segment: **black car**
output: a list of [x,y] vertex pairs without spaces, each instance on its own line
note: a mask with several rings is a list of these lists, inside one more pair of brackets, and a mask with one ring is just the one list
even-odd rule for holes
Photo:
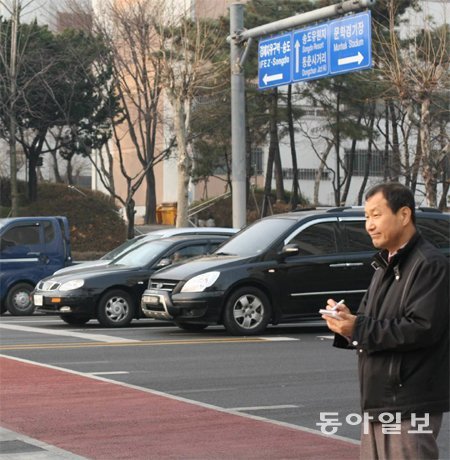
[[[328,298],[344,299],[346,304],[355,310],[368,286],[373,272],[371,264],[375,250],[365,228],[365,216],[362,208],[336,208],[327,210],[302,211],[270,216],[254,223],[236,235],[211,255],[188,262],[180,266],[163,269],[151,277],[148,288],[143,295],[141,305],[143,312],[147,317],[172,320],[181,328],[189,330],[199,330],[213,324],[223,324],[230,334],[241,335],[260,334],[268,324],[321,319],[318,310],[325,305]],[[417,213],[417,226],[424,236],[449,256],[450,215],[435,210],[418,208]]]
[[68,324],[83,324],[95,317],[103,326],[114,327],[122,327],[127,325],[135,318],[142,317],[139,303],[149,277],[155,271],[170,264],[212,252],[229,237],[224,235],[190,235],[158,239],[140,244],[125,254],[113,260],[105,266],[89,267],[83,270],[53,275],[40,281],[33,292],[33,301],[37,311],[49,314],[57,314]]
[[58,275],[76,271],[84,270],[88,267],[101,266],[105,266],[113,260],[131,250],[138,245],[147,242],[158,239],[180,235],[220,235],[228,237],[236,233],[239,229],[219,227],[181,227],[175,228],[170,227],[168,228],[161,228],[135,237],[126,241],[104,255],[99,259],[75,264],[58,270],[54,274]]

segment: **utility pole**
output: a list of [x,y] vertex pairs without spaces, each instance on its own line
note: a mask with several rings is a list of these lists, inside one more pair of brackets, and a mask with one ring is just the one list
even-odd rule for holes
[[242,228],[246,223],[246,193],[245,180],[246,176],[245,145],[245,78],[243,66],[253,39],[274,33],[326,19],[365,8],[373,6],[377,0],[346,0],[338,3],[301,14],[246,30],[244,29],[243,8],[243,3],[234,3],[230,5],[230,35],[227,39],[230,43],[231,87],[231,108],[232,120],[231,124],[232,146],[232,183],[233,227]]
[[[243,50],[239,43],[233,39],[230,48],[231,70],[231,126],[232,148],[232,209],[233,227],[238,228],[242,228],[246,223],[246,144],[245,121],[245,79],[243,67]],[[232,37],[235,32],[243,30],[244,16],[244,4],[233,3],[230,7],[230,33]]]

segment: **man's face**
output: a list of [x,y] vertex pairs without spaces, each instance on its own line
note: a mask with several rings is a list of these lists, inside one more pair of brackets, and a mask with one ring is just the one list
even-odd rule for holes
[[366,229],[372,240],[373,245],[379,249],[386,249],[393,253],[400,248],[404,243],[405,218],[408,213],[404,208],[399,209],[395,215],[390,208],[382,192],[379,192],[368,199],[365,204],[366,225]]

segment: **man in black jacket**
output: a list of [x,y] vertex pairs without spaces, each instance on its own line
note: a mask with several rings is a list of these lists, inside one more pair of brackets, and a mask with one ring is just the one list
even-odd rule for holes
[[[336,333],[334,346],[357,349],[362,411],[365,419],[361,439],[361,459],[437,459],[439,455],[436,440],[442,422],[442,413],[449,410],[449,264],[446,258],[417,232],[415,224],[415,208],[414,197],[410,189],[398,183],[386,183],[375,186],[367,193],[365,202],[366,228],[375,247],[381,250],[375,257],[373,264],[376,271],[355,317],[343,303],[335,307],[337,318],[323,314],[329,328]],[[334,309],[336,302],[330,298],[327,310]]]

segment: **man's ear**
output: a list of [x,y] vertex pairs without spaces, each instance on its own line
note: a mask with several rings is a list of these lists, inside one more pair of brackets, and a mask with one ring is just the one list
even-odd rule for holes
[[407,206],[403,206],[405,207],[400,208],[398,212],[402,220],[402,222],[405,226],[412,222],[412,213],[411,209]]

